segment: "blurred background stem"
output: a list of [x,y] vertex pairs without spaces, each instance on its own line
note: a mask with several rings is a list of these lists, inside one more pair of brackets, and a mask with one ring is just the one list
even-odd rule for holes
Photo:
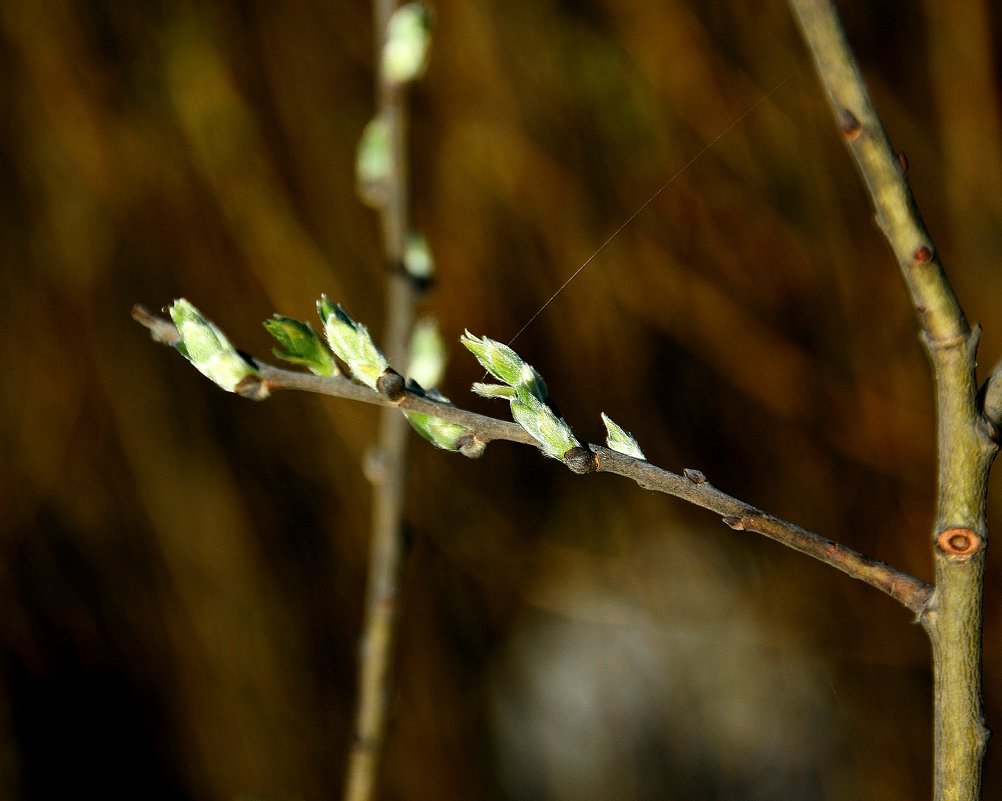
[[[373,510],[365,614],[359,652],[356,710],[344,797],[347,801],[364,801],[373,798],[381,749],[384,740],[392,672],[400,582],[405,559],[403,520],[408,458],[408,424],[395,408],[384,408],[381,414],[379,441],[368,470],[373,489]],[[373,3],[377,86],[377,119],[384,123],[389,143],[389,163],[377,210],[381,223],[385,263],[385,332],[381,342],[391,365],[404,366],[420,288],[403,266],[409,222],[408,181],[406,158],[407,121],[403,85],[390,79],[380,65],[396,0],[377,0]]]

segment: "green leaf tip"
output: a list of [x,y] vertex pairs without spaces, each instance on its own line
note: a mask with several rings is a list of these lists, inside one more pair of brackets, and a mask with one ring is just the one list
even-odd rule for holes
[[257,376],[259,372],[253,363],[234,348],[222,331],[210,321],[193,305],[185,299],[181,298],[174,301],[168,310],[180,336],[174,347],[201,373],[228,392],[236,392],[239,384],[249,376]]
[[511,387],[522,387],[541,401],[545,401],[548,395],[546,384],[542,377],[532,366],[527,363],[509,346],[485,336],[480,339],[466,330],[459,340],[472,353],[489,373],[503,383]]
[[617,424],[603,412],[601,416],[607,432],[607,444],[610,449],[629,456],[646,461],[646,458],[633,435]]
[[378,380],[389,366],[385,357],[374,343],[366,327],[352,319],[340,304],[333,303],[323,294],[317,304],[317,310],[324,327],[326,337],[332,352],[347,365],[354,378],[374,389]]
[[309,323],[275,313],[272,319],[265,320],[263,324],[266,329],[278,342],[281,347],[273,349],[274,355],[283,360],[306,367],[313,373],[320,376],[333,376],[339,373],[335,360],[321,338]]
[[417,1],[401,5],[391,16],[388,24],[386,40],[382,55],[382,69],[384,79],[393,84],[401,84],[413,81],[421,77],[427,64],[430,41],[431,15],[427,7]]

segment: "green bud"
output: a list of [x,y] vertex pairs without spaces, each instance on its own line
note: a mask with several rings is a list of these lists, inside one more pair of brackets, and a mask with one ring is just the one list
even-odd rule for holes
[[334,304],[323,294],[317,304],[318,313],[324,325],[325,333],[331,349],[349,368],[354,378],[375,389],[377,381],[389,365],[384,356],[374,343],[366,327],[352,319],[339,304]]
[[423,387],[430,388],[439,384],[443,376],[446,358],[444,344],[438,330],[437,324],[430,318],[424,318],[416,323],[412,333],[410,345],[410,362],[407,375]]
[[603,412],[601,417],[607,431],[607,444],[610,449],[629,456],[647,461],[636,439],[628,432],[617,424]]
[[204,375],[226,391],[233,392],[239,383],[248,376],[258,374],[256,367],[233,347],[221,330],[203,316],[191,303],[184,299],[176,299],[169,309],[169,313],[178,331],[180,338],[175,344],[176,349]]
[[378,208],[384,205],[386,197],[386,189],[392,166],[391,138],[389,128],[383,119],[376,117],[368,123],[364,129],[360,140],[356,157],[356,178],[358,190],[363,202],[372,207]]
[[403,258],[404,266],[409,275],[424,282],[430,280],[434,272],[434,262],[426,240],[420,233],[414,232],[409,235],[406,243]]
[[399,84],[415,80],[422,75],[427,62],[430,39],[430,13],[423,4],[414,2],[405,4],[396,10],[390,18],[382,58],[383,77],[389,82]]
[[545,382],[535,369],[529,365],[510,347],[488,337],[479,338],[466,331],[460,338],[461,343],[473,353],[483,367],[497,379],[511,387],[523,387],[542,402],[547,399],[547,391]]
[[316,375],[325,376],[337,375],[339,371],[332,355],[310,324],[279,314],[274,314],[272,319],[264,321],[263,325],[282,347],[272,349],[275,356],[288,362],[304,366]]
[[511,408],[513,419],[534,438],[545,455],[561,460],[566,453],[573,448],[580,447],[580,442],[576,439],[567,423],[556,415],[549,406],[530,394],[526,394],[511,402]]
[[461,425],[442,420],[428,415],[412,412],[404,412],[405,416],[410,424],[422,437],[438,448],[454,452],[459,450],[461,446],[460,438],[467,433],[467,429]]

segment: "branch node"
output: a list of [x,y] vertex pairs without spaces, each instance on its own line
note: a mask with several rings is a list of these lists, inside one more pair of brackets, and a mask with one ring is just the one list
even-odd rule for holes
[[683,471],[683,475],[690,483],[697,485],[707,483],[707,477],[699,470],[695,469],[685,468]]
[[917,248],[912,255],[912,265],[920,265],[929,263],[933,258],[933,251],[929,246],[924,245]]
[[745,531],[745,521],[743,517],[739,516],[724,516],[721,521],[734,530]]
[[404,379],[401,375],[391,368],[387,368],[376,381],[376,388],[378,392],[389,400],[398,404],[406,395],[406,383]]
[[983,538],[972,530],[965,528],[952,528],[940,532],[936,538],[936,545],[945,556],[953,561],[966,561],[977,552],[983,548],[984,544]]
[[479,459],[485,451],[487,443],[477,437],[476,432],[468,431],[457,438],[456,442],[460,453],[468,458],[475,459]]
[[853,112],[847,109],[843,108],[838,111],[838,121],[840,129],[847,142],[851,142],[857,139],[862,132],[862,126],[859,120]]
[[242,397],[258,401],[266,400],[271,394],[271,389],[267,381],[259,375],[249,374],[242,379],[234,386],[233,391]]
[[569,449],[561,458],[565,465],[573,472],[579,475],[583,475],[598,471],[598,461],[596,456],[591,450],[584,446],[579,446]]

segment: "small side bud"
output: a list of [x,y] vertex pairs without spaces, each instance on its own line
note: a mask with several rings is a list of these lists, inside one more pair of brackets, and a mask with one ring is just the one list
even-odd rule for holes
[[607,432],[607,444],[610,449],[629,456],[646,461],[646,458],[633,435],[618,425],[603,412],[601,416]]
[[444,372],[446,356],[444,343],[439,333],[438,326],[432,318],[423,318],[416,323],[412,332],[410,344],[410,362],[407,372],[408,377],[424,387],[435,387],[441,382]]
[[385,205],[387,193],[387,185],[392,168],[392,158],[390,130],[385,121],[378,117],[370,121],[364,129],[360,139],[356,156],[356,179],[358,193],[364,203],[374,208],[380,208]]
[[426,240],[420,233],[412,232],[407,240],[403,255],[403,267],[409,275],[425,286],[431,281],[434,271],[434,261]]
[[389,365],[383,354],[375,345],[366,327],[352,319],[339,304],[334,304],[323,294],[317,304],[318,313],[323,324],[326,336],[331,349],[349,368],[353,377],[372,388],[376,389],[377,382],[387,369]]
[[184,299],[178,299],[169,307],[169,313],[178,331],[179,338],[173,346],[204,375],[226,391],[233,392],[245,377],[258,375],[257,367],[246,357],[235,349],[221,330],[203,316],[191,303]]
[[425,439],[437,448],[453,452],[460,451],[469,444],[470,432],[464,426],[446,421],[424,414],[409,412],[405,412],[405,416],[412,427]]

